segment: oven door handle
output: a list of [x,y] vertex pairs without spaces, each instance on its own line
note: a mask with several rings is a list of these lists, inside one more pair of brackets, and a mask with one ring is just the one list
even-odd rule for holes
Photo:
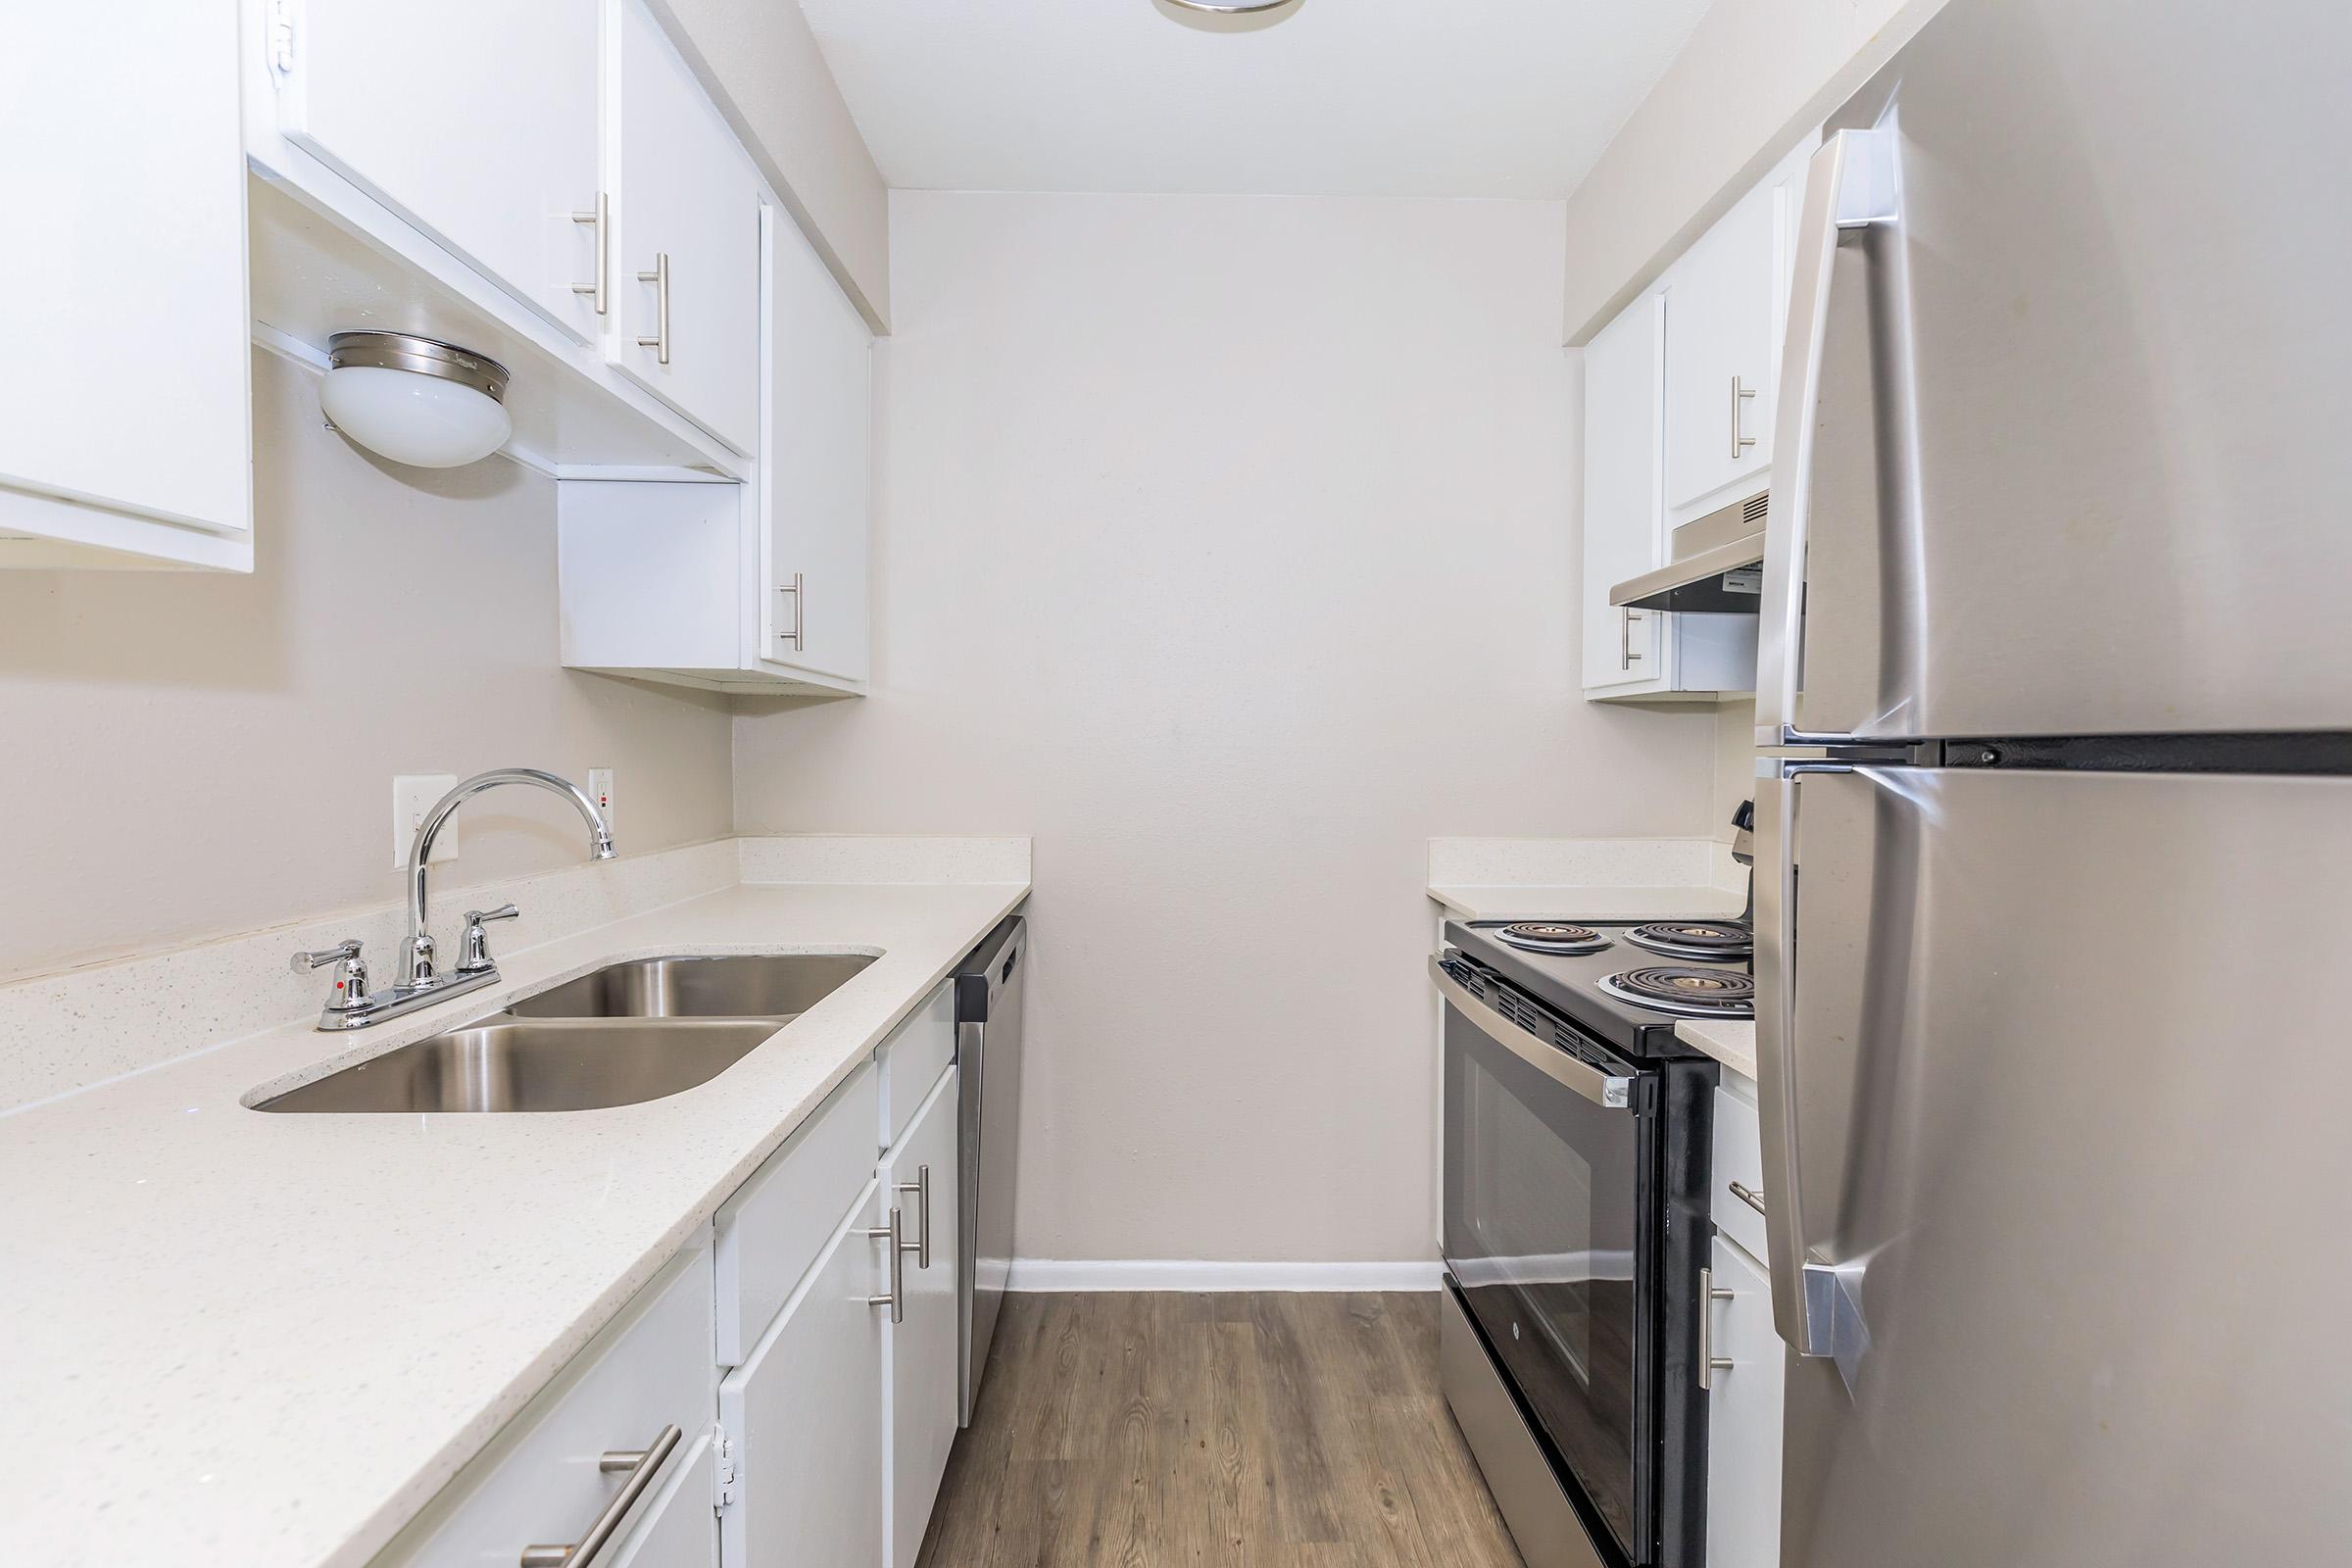
[[1528,1031],[1480,1000],[1446,971],[1438,956],[1433,955],[1428,962],[1432,982],[1445,1001],[1497,1044],[1549,1078],[1604,1108],[1632,1110],[1632,1078],[1607,1074]]

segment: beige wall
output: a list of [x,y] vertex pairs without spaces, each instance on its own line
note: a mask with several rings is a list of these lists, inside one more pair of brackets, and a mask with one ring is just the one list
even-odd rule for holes
[[882,353],[874,693],[868,699],[748,712],[737,720],[737,819],[744,830],[1032,832],[1038,888],[1019,1250],[1040,1258],[1415,1259],[1432,1256],[1435,1091],[1423,842],[1431,835],[1706,835],[1715,718],[1587,705],[1577,698],[1578,374],[1556,341],[1562,224],[1557,203],[898,193],[893,212],[896,333]]
[[672,31],[751,151],[834,273],[877,332],[890,330],[888,191],[797,0],[652,0],[675,23]]
[[[625,854],[719,835],[729,830],[729,720],[719,702],[561,670],[557,663],[554,484],[499,460],[437,474],[377,466],[321,426],[313,375],[258,352],[254,368],[257,566],[252,575],[26,570],[0,575],[0,978],[401,896],[391,858],[390,780],[395,772],[466,772],[509,763],[543,765],[576,777],[592,764],[617,767],[617,833]],[[576,817],[554,797],[509,790],[476,803],[460,821],[462,856],[448,870],[464,880],[569,863],[585,853]]]
[[1751,699],[1724,701],[1716,710],[1715,764],[1710,825],[1716,838],[1728,844],[1735,835],[1730,816],[1741,802],[1753,798],[1755,702]]
[[1797,136],[1826,118],[1941,6],[1944,0],[1716,0],[1690,39],[1567,203],[1564,318],[1570,343],[1585,342],[1789,150]]

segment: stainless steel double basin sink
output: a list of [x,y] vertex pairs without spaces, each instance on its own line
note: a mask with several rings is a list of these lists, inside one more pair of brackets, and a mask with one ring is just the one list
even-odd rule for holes
[[261,1102],[260,1111],[304,1113],[554,1111],[607,1108],[661,1099],[708,1082],[875,960],[868,955],[802,954],[735,956],[668,956],[613,963],[514,1003],[504,1010],[391,1051]]

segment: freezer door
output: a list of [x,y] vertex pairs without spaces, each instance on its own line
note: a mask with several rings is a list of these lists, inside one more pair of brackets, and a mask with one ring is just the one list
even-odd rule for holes
[[2352,779],[1854,769],[1762,784],[1769,838],[1787,851],[1770,914],[1760,1038],[1776,1321],[1789,1340],[1809,1316],[1821,1358],[1788,1358],[1783,1563],[1788,1568],[1941,1563],[2032,1568],[2211,1568],[2211,1564],[2344,1562],[2352,1536],[2341,1499],[2352,1457],[2352,1366],[2340,1352],[2352,1267],[2338,1231],[2352,1173],[2352,1044],[2333,997],[2345,972],[2342,875],[2352,863]]
[[2352,6],[2256,0],[2214,15],[2138,0],[1960,0],[1942,12],[1837,117],[1813,166],[1799,228],[1780,409],[1759,674],[1759,731],[1768,744],[1800,734],[1886,738],[2352,729],[2345,598],[2352,585],[2352,205],[2341,165]]

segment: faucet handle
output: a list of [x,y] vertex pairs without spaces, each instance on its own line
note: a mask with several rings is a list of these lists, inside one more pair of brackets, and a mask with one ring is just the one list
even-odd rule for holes
[[368,1001],[368,973],[362,955],[362,941],[348,938],[332,948],[293,954],[290,967],[297,974],[332,963],[338,965],[333,995],[325,1005],[325,1016],[364,1011]]
[[467,910],[457,974],[469,976],[494,971],[495,965],[487,951],[487,937],[484,927],[487,922],[516,918],[519,913],[517,906],[510,902],[492,910]]
[[292,956],[290,967],[297,974],[334,962],[358,960],[361,955],[363,944],[359,939],[346,939],[335,947],[323,950],[296,952]]

